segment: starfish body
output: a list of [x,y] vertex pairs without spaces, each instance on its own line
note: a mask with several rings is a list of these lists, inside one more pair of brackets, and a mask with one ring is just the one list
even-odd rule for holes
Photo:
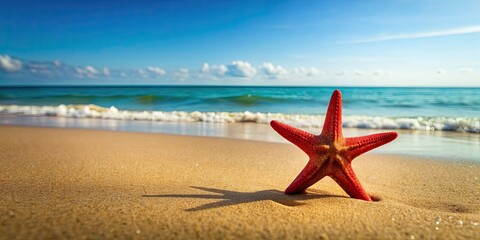
[[390,132],[358,137],[344,138],[342,132],[342,98],[340,90],[335,90],[332,95],[325,118],[323,129],[320,135],[315,135],[274,120],[271,123],[272,128],[285,138],[303,150],[309,157],[309,161],[305,167],[285,191],[286,194],[291,194],[300,193],[324,177],[329,176],[335,180],[345,191],[350,197],[360,199],[367,201],[371,201],[370,197],[362,187],[352,168],[351,163],[354,158],[368,151],[392,141],[398,136],[396,132]]

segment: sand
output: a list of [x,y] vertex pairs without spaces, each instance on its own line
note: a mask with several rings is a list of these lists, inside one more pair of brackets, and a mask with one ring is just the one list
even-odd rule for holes
[[281,193],[306,164],[307,156],[293,145],[228,139],[137,133],[7,126],[0,126],[0,239],[179,239],[364,239],[480,239],[480,164],[471,162],[452,162],[392,155],[365,154],[354,160],[353,167],[367,192],[379,199],[376,203],[349,198],[333,180],[326,178],[315,184],[304,194],[290,196]]

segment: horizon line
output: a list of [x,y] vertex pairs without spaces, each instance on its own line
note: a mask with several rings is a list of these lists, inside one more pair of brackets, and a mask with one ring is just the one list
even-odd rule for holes
[[35,85],[27,84],[22,84],[20,85],[0,85],[0,88],[16,87],[21,88],[33,88],[37,87],[42,88],[46,88],[51,87],[55,88],[66,87],[109,87],[314,87],[333,88],[337,87],[350,88],[480,88],[480,85],[456,86],[447,86],[449,85],[442,86],[420,85],[393,86],[371,85],[364,86],[346,85],[220,85],[198,84],[133,84],[106,84],[90,85],[86,85],[68,84],[70,85],[52,84]]

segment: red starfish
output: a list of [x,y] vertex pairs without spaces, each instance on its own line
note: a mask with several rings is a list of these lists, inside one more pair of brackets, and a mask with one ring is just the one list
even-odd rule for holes
[[285,191],[286,194],[293,194],[302,192],[307,188],[326,176],[332,177],[345,191],[350,197],[364,200],[371,201],[370,196],[364,190],[353,171],[351,163],[354,158],[368,151],[394,140],[399,135],[395,132],[390,132],[358,137],[344,138],[342,132],[342,98],[340,90],[335,90],[332,95],[326,115],[322,133],[319,135],[315,135],[274,120],[271,123],[272,128],[285,138],[303,150],[310,157],[309,161],[305,167]]

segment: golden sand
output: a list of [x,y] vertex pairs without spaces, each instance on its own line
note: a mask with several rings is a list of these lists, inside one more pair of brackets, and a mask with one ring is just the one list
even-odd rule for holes
[[353,161],[353,167],[366,190],[380,201],[368,202],[349,198],[333,180],[326,178],[315,184],[304,194],[290,196],[281,193],[306,164],[307,156],[293,145],[239,140],[138,133],[0,126],[0,239],[190,239],[196,238],[213,239],[436,239],[480,239],[480,164],[438,161],[400,156],[365,154]]

